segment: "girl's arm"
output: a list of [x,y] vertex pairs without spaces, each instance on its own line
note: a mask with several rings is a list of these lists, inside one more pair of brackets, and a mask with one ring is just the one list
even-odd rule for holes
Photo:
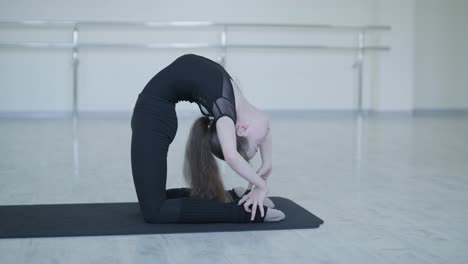
[[[272,140],[271,135],[269,130],[263,141],[259,146],[262,159],[262,164],[256,173],[264,180],[266,181],[269,176],[270,176],[272,169]],[[249,182],[247,189],[251,189],[253,186],[253,184]]]
[[237,155],[230,156],[229,158],[225,160],[234,171],[238,173],[238,174],[249,182],[257,187],[261,188],[265,188],[267,184],[266,181],[261,178],[255,171],[251,166],[241,155],[237,153]]
[[262,164],[271,164],[272,162],[272,142],[271,129],[269,129],[267,133],[267,134],[262,142],[263,143],[260,143],[259,147],[262,160]]

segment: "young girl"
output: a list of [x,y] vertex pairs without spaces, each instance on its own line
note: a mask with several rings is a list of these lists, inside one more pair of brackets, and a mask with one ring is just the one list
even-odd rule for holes
[[[274,204],[266,197],[269,192],[266,179],[271,172],[271,135],[268,117],[248,102],[233,83],[232,78],[221,65],[207,58],[193,54],[186,54],[179,57],[155,75],[146,85],[139,95],[134,108],[131,123],[132,130],[131,149],[131,161],[133,178],[142,215],[147,223],[205,223],[228,222],[246,223],[251,222],[278,221],[285,218],[284,213],[274,208]],[[184,175],[191,188],[175,188],[166,190],[167,168],[167,155],[169,147],[176,135],[178,124],[175,106],[180,101],[196,102],[203,116],[196,119],[192,126],[185,150]],[[249,182],[249,187],[247,191],[241,187],[225,190],[214,156],[226,162],[232,169]],[[256,173],[249,163],[259,149],[262,157],[262,165]]]

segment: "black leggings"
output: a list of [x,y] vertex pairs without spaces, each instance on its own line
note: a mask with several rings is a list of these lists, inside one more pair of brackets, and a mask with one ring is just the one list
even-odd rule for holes
[[[144,220],[149,223],[210,223],[223,222],[246,223],[250,222],[251,213],[245,211],[243,205],[237,205],[238,198],[233,202],[228,203],[211,200],[196,199],[189,196],[190,188],[175,188],[166,190],[167,168],[167,157],[169,146],[175,137],[178,125],[175,104],[155,95],[140,93],[134,108],[131,123],[132,132],[131,145],[131,163],[133,178],[141,212]],[[253,222],[263,222],[265,218],[260,216],[260,212],[258,208]],[[265,214],[268,208],[264,206]],[[232,190],[228,193],[233,194]]]

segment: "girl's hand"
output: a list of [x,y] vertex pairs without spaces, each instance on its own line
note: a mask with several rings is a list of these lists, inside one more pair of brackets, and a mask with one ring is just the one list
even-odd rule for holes
[[[239,200],[238,205],[244,203],[244,209],[248,212],[252,212],[251,221],[255,220],[256,208],[258,204],[260,211],[262,217],[264,217],[264,213],[263,202],[267,196],[269,192],[269,188],[265,183],[265,187],[263,188],[255,186],[255,188],[251,191],[245,195]],[[252,204],[252,208],[251,210],[247,207],[251,204]]]

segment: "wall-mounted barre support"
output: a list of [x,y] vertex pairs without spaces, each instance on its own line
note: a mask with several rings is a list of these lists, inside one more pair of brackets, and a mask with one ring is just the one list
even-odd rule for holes
[[78,76],[79,56],[78,43],[79,33],[78,28],[79,27],[75,26],[73,32],[73,51],[72,56],[73,78],[73,117],[76,121],[78,112],[77,113],[78,107]]
[[365,46],[364,41],[365,32],[361,31],[358,35],[358,50],[356,60],[352,68],[356,68],[357,70],[358,85],[357,104],[358,115],[361,116],[362,114],[363,103],[362,102],[363,90],[362,92],[363,86],[363,67]]

